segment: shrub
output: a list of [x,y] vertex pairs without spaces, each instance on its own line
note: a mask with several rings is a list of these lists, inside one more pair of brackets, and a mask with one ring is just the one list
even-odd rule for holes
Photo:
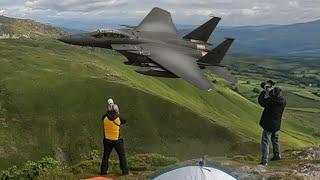
[[6,170],[2,171],[1,175],[1,179],[7,179],[5,180],[16,179],[35,179],[38,175],[39,177],[40,173],[47,172],[50,170],[58,170],[62,169],[60,166],[59,162],[48,156],[47,156],[45,157],[44,157],[40,160],[36,162],[32,161],[28,161],[20,168],[16,167],[18,166],[13,166],[9,168]]
[[46,172],[50,170],[57,170],[61,168],[59,162],[52,158],[48,156],[47,156],[45,157],[44,157],[39,161],[36,162],[28,161],[27,162],[24,166],[23,170],[23,174],[28,176],[29,177],[33,178],[37,176],[42,172]]
[[86,160],[99,160],[100,158],[99,151],[97,150],[93,150],[85,154],[83,154],[81,155],[81,159]]
[[4,180],[12,180],[19,179],[19,178],[21,175],[22,171],[17,168],[19,167],[15,166],[13,166],[7,169],[2,171],[0,178]]

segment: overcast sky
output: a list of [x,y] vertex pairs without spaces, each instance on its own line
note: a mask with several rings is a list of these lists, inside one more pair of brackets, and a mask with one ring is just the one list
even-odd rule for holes
[[221,24],[227,26],[257,25],[266,24],[287,24],[310,21],[320,19],[320,0],[188,0],[139,0],[135,1],[131,0],[0,0],[0,15],[22,18],[31,18],[41,22],[57,24],[68,24],[69,26],[73,23],[84,23],[90,24],[106,22],[112,22],[134,24],[138,23],[152,8],[156,6],[167,10],[172,13],[173,19],[176,24],[199,24],[206,20],[211,16],[217,16],[222,17]]

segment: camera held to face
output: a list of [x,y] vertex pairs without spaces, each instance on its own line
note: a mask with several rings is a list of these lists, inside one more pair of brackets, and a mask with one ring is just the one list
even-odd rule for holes
[[261,88],[265,89],[266,91],[270,91],[273,87],[275,84],[276,83],[271,80],[267,80],[269,81],[263,82],[260,84]]

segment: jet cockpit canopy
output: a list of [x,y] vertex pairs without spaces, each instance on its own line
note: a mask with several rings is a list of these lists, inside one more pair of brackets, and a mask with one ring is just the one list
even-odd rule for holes
[[128,34],[117,30],[111,29],[100,29],[94,32],[92,32],[92,36],[96,38],[130,38],[130,34],[129,36]]

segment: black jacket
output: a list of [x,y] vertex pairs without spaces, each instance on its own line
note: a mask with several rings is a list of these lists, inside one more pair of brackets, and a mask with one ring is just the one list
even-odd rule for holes
[[286,105],[286,102],[284,98],[280,96],[273,96],[266,98],[265,99],[266,92],[262,91],[259,96],[258,99],[259,104],[264,108],[260,121],[260,125],[263,129],[267,131],[274,132],[280,130],[281,125],[281,121],[283,112]]

